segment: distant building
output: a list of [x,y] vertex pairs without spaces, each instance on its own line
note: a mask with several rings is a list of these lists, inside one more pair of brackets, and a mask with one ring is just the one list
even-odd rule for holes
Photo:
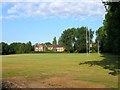
[[59,52],[63,52],[64,51],[64,47],[61,45],[48,45],[47,48],[49,50],[51,50]]
[[34,48],[34,51],[45,51],[46,49],[45,45],[43,44],[36,44]]
[[47,48],[49,50],[53,50],[54,46],[55,45],[48,45]]
[[50,45],[40,44],[36,44],[34,49],[36,50],[34,51],[44,51],[49,50],[57,52],[63,52],[64,51],[64,47],[61,45]]

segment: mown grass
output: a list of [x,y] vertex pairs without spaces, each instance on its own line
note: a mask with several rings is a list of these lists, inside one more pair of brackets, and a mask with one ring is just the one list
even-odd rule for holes
[[[91,82],[96,83],[104,84],[106,87],[111,88],[117,88],[118,86],[118,76],[114,76],[108,73],[111,71],[109,69],[105,69],[102,67],[98,65],[91,66],[87,64],[78,65],[81,63],[87,62],[90,61],[101,61],[105,59],[105,57],[101,57],[104,55],[98,55],[97,53],[93,53],[89,55],[83,54],[73,53],[75,54],[65,53],[58,53],[46,54],[39,53],[41,54],[22,54],[10,55],[6,55],[2,56],[2,68],[3,72],[2,74],[3,78],[12,77],[16,77],[31,78],[35,78],[44,79],[52,77],[62,77],[67,76],[67,75],[71,77],[75,80],[79,80]],[[112,56],[115,57],[114,55],[109,55],[111,58],[112,60]]]

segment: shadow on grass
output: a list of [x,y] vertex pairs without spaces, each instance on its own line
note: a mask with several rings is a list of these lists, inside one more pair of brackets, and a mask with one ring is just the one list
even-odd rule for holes
[[79,65],[86,64],[90,65],[91,66],[97,65],[103,67],[104,69],[108,69],[112,71],[108,73],[112,75],[116,75],[120,74],[120,56],[118,55],[105,54],[101,54],[103,55],[99,57],[104,57],[104,59],[99,61],[95,60],[97,61],[87,61],[79,64]]

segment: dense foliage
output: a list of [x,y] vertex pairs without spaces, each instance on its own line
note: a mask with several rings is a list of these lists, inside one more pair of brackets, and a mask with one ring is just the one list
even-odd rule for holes
[[[89,32],[87,27],[82,27],[80,28],[70,28],[64,31],[63,32],[60,38],[59,39],[59,44],[64,46],[66,51],[69,52],[82,52],[82,53],[86,52],[86,30],[87,32],[87,37],[89,33]],[[93,32],[90,28],[90,40],[92,43],[93,33]]]
[[107,12],[106,17],[104,23],[104,27],[107,32],[107,44],[106,42],[107,50],[109,50],[111,52],[115,53],[119,53],[120,51],[120,2],[118,3],[110,3],[108,13]]
[[57,45],[57,41],[55,36],[53,39],[53,40],[52,44],[55,45]]
[[1,54],[5,55],[8,54],[14,54],[25,53],[29,53],[34,50],[34,49],[31,42],[30,41],[26,43],[23,43],[17,42],[11,43],[9,46],[7,43],[3,42],[0,43],[0,46],[2,46],[1,49]]
[[105,15],[104,26],[99,28],[97,32],[97,40],[101,41],[100,42],[100,47],[102,48],[100,48],[102,52],[118,53],[120,53],[120,2],[109,2],[108,5],[109,5],[107,10],[107,14]]
[[97,37],[96,38],[96,42],[97,44],[99,40],[99,47],[100,45],[99,49],[100,47],[100,52],[105,52],[106,50],[106,46],[105,48],[107,35],[106,31],[103,26],[99,28],[96,32]]

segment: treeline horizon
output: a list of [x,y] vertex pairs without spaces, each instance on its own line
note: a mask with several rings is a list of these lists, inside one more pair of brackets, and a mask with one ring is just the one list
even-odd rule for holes
[[[92,49],[91,47],[92,52],[97,52],[99,45],[99,51],[102,53],[109,53],[120,54],[120,2],[116,3],[110,2],[108,2],[108,6],[106,12],[107,12],[105,16],[105,20],[103,20],[103,26],[99,27],[97,31],[96,32],[96,39],[94,43],[92,40],[94,32],[90,29],[87,28],[89,27],[84,27],[84,26],[77,28],[69,28],[63,31],[63,32],[59,38],[58,43],[59,44],[64,46],[65,48],[65,52],[76,53],[84,53],[89,51],[85,49],[87,45],[86,42],[88,41],[89,45],[92,44]],[[25,43],[11,43],[9,46],[7,43],[3,42],[0,43],[1,51],[0,49],[1,54],[8,54],[25,53],[29,53],[33,51],[34,51],[34,44],[33,46],[30,40],[29,42]],[[57,41],[55,37],[54,36],[53,43],[53,44],[57,44]],[[89,39],[87,38],[86,37],[86,36],[90,38]],[[89,33],[90,31],[90,34],[88,34]],[[87,34],[86,33],[87,31]]]
[[[57,45],[62,45],[64,48],[65,46],[65,48],[64,52],[73,53],[86,53],[86,34],[88,38],[87,37],[87,42],[89,38],[91,43],[92,44],[94,44],[92,40],[93,36],[93,32],[94,33],[91,29],[88,29],[88,27],[81,26],[83,27],[75,28],[69,28],[63,31],[63,32],[57,41],[56,38],[57,37],[54,37],[52,43],[48,42],[42,43],[41,44],[51,45],[51,44],[55,45],[59,44]],[[34,48],[35,45],[32,45],[31,41],[30,41],[26,43],[20,42],[15,42],[8,44],[4,42],[2,42],[0,43],[1,49],[1,53],[2,55],[11,54],[29,53],[35,53]],[[94,52],[97,52],[97,47],[94,47],[97,45],[92,45],[94,46],[90,49]],[[50,52],[54,52],[51,50],[51,51],[47,50]],[[90,31],[90,36],[89,34]],[[46,52],[48,51],[43,51]],[[87,31],[87,35],[86,33]],[[37,42],[36,44],[38,44]]]
[[33,51],[34,51],[34,44],[33,46],[30,40],[29,42],[25,43],[19,42],[15,42],[8,44],[4,42],[1,42],[0,45],[0,54],[4,55],[13,54],[18,54],[25,53],[29,53]]
[[[48,51],[50,50],[46,51],[41,52],[43,51],[34,51],[35,44],[31,44],[33,43],[30,41],[29,41],[25,43],[23,42],[14,42],[7,44],[9,43],[4,42],[0,42],[0,54],[2,55],[15,54],[30,53],[39,53],[48,52],[51,53],[49,52],[53,53],[53,51]],[[60,38],[57,42],[56,37],[54,37],[52,43],[51,42],[39,43],[40,44],[53,45],[51,44],[56,45],[54,44],[62,45],[65,47],[65,51],[63,52],[72,53],[76,52],[77,54],[76,50],[77,51],[78,51],[80,52],[77,53],[81,53],[82,52],[83,53],[85,53],[86,52],[85,47],[86,46],[81,47],[81,48],[81,52],[79,51],[79,50],[80,48],[75,48],[75,46],[71,47],[70,45],[65,45],[66,43],[63,45],[62,40]],[[69,42],[71,43],[74,41]],[[69,38],[68,42],[70,40]],[[85,45],[85,40],[84,43]],[[71,29],[73,29],[72,27]],[[38,44],[37,42],[36,44]],[[85,51],[82,51],[83,50]]]
[[[12,54],[16,54],[29,53],[39,53],[39,51],[34,51],[34,48],[36,44],[39,44],[37,43],[32,45],[32,42],[30,41],[26,42],[27,43],[23,42],[13,42],[9,44],[5,42],[0,42],[0,55],[5,55]],[[52,45],[52,43],[48,42],[44,42],[46,43],[39,43],[41,44]],[[42,52],[41,50],[40,53]],[[54,42],[53,41],[53,43],[54,43]]]

